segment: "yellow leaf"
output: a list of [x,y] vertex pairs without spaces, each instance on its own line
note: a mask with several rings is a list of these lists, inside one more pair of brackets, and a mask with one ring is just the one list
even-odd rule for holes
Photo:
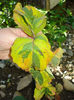
[[25,6],[30,10],[32,9],[33,13],[33,17],[34,16],[38,18],[41,17],[45,15],[46,14],[42,12],[36,8],[32,6],[28,5],[29,6]]
[[43,31],[41,30],[45,27],[46,23],[46,20],[45,13],[42,12],[36,8],[32,6],[29,6],[29,5],[22,8],[21,4],[19,3],[17,3],[13,12],[13,16],[14,20],[23,31],[30,36],[33,37],[37,36],[37,34],[41,31]]
[[39,91],[36,87],[34,91],[34,96],[35,100],[41,100],[41,99],[43,96],[45,92],[44,90],[46,90],[44,88],[40,90]]
[[40,71],[41,74],[43,78],[43,84],[41,86],[36,78],[36,87],[37,89],[41,89],[47,87],[49,87],[49,85],[52,81],[52,79],[46,71]]
[[48,64],[51,60],[53,56],[53,51],[52,53],[50,45],[45,35],[41,34],[42,35],[38,35],[35,39],[25,38],[17,38],[14,43],[11,49],[11,57],[13,58],[13,62],[15,62],[18,66],[26,71],[29,71],[33,65],[35,69],[38,70],[42,70],[46,69],[46,68]]
[[13,12],[13,16],[14,20],[16,23],[16,25],[17,23],[19,27],[26,33],[31,36],[33,36],[33,35],[30,29],[26,23],[25,22],[23,18],[19,13],[19,11],[24,14],[26,12],[24,12],[20,3],[17,3],[16,7],[15,5],[15,8]]
[[50,97],[51,96],[55,95],[56,91],[55,87],[53,87],[50,83],[48,87],[47,87],[51,92],[52,93],[49,92]]
[[[22,51],[24,45],[28,44],[28,43],[32,42],[32,39],[22,38],[17,38],[14,43],[12,47],[12,50],[11,55],[13,59],[14,64],[15,63],[21,68],[26,71],[29,71],[30,68],[32,63],[32,52],[30,52],[26,59],[23,59],[23,55],[25,55],[26,51],[25,51],[20,54],[18,53],[21,51]],[[25,41],[24,42],[24,40],[25,40]]]
[[58,48],[54,53],[54,55],[50,63],[51,63],[52,66],[55,67],[58,65],[59,65],[61,57],[63,56],[63,49],[62,48]]
[[55,55],[60,59],[63,55],[64,52],[62,48],[58,48],[54,53],[54,55]]

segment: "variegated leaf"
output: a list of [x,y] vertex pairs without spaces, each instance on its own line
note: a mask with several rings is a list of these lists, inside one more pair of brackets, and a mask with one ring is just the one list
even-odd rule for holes
[[21,4],[20,3],[16,3],[18,4],[16,5],[14,10],[13,13],[13,17],[16,23],[16,25],[17,23],[19,27],[27,34],[32,37],[35,37],[37,34],[38,33],[44,28],[46,24],[46,20],[45,13],[44,13],[36,8],[32,6],[28,5],[30,6],[26,6],[22,8]]
[[64,52],[62,48],[58,48],[54,53],[54,55],[51,61],[51,64],[53,67],[57,67],[58,64],[59,66],[60,60],[62,57]]
[[38,35],[35,39],[27,38],[17,38],[14,43],[11,49],[11,57],[13,58],[13,62],[15,62],[18,66],[27,71],[31,71],[30,70],[32,66],[37,70],[44,70],[47,66],[48,64],[51,60],[53,56],[53,51],[52,53],[50,45],[48,41],[48,40],[45,35],[41,34],[42,35]]

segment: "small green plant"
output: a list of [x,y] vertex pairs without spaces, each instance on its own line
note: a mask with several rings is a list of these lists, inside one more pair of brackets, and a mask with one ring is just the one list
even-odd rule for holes
[[14,6],[17,2],[17,0],[0,0],[0,28],[11,27],[15,27],[16,25],[12,17],[13,13],[12,14],[14,7]]
[[50,11],[48,15],[47,14],[48,21],[47,19],[47,24],[45,28],[44,30],[43,28],[43,33],[47,36],[50,41],[51,45],[55,45],[53,44],[56,43],[60,46],[61,46],[61,44],[65,41],[67,36],[67,32],[69,31],[70,27],[71,24],[72,28],[74,27],[74,22],[73,18],[72,13],[69,9],[63,8],[62,4],[61,6],[62,6],[60,10],[58,9],[57,9]]
[[26,6],[22,8],[21,4],[19,3],[17,3],[13,12],[13,17],[16,23],[27,35],[31,37],[32,38],[21,38],[21,37],[16,39],[14,42],[13,46],[11,48],[11,56],[13,60],[13,62],[17,64],[19,67],[28,72],[32,75],[35,80],[36,84],[36,87],[34,91],[34,96],[35,100],[40,100],[43,96],[43,95],[47,96],[51,96],[55,95],[56,89],[55,91],[55,87],[53,87],[51,83],[53,78],[54,78],[53,74],[51,72],[49,67],[46,66],[50,63],[51,65],[56,67],[59,64],[60,60],[61,56],[62,58],[63,50],[60,48],[59,47],[56,51],[52,52],[51,49],[51,47],[47,38],[43,33],[41,34],[38,33],[45,27],[46,23],[46,18],[45,13],[44,13],[36,8],[32,6]]

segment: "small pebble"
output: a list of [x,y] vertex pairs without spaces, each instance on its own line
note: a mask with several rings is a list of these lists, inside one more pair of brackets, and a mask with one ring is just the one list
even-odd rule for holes
[[5,84],[5,81],[3,80],[0,81],[2,84]]
[[69,63],[69,67],[72,67],[74,65],[70,64]]
[[64,71],[64,74],[68,73],[66,72],[68,71]]
[[70,68],[67,70],[72,71],[72,68]]
[[72,50],[68,49],[70,50],[67,50],[67,54],[70,56],[73,56],[73,54]]
[[72,64],[72,61],[71,61],[68,63]]
[[70,44],[72,47],[73,43],[74,42],[69,42],[69,46]]
[[56,76],[59,76],[59,73],[57,71]]
[[74,83],[74,79],[72,79],[73,84]]
[[65,76],[64,78],[70,80],[73,78],[69,76]]
[[67,61],[68,64],[70,61]]
[[15,78],[16,77],[12,77],[13,81]]
[[2,89],[6,88],[6,85],[0,85],[0,89]]
[[11,96],[12,94],[10,91],[9,95]]
[[67,46],[70,44],[66,43]]
[[71,39],[68,39],[69,42],[71,42]]
[[71,49],[71,46],[69,46],[69,49]]
[[61,74],[63,74],[61,71],[60,66],[57,66],[56,71],[57,71]]
[[0,91],[0,94],[3,99],[5,97],[5,93],[2,91]]
[[8,78],[12,77],[11,76],[11,74],[8,74]]
[[10,65],[10,67],[13,67],[15,64],[12,62]]
[[5,66],[5,64],[0,62],[0,68],[2,68],[2,70]]
[[66,53],[66,49],[63,49],[64,53]]

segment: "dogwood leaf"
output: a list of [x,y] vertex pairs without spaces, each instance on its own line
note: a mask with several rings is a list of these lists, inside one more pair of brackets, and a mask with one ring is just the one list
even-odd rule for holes
[[41,100],[41,99],[45,93],[45,95],[47,95],[51,96],[55,95],[56,90],[55,89],[50,83],[48,87],[43,87],[45,88],[39,89],[35,88],[34,92],[34,96],[35,100]]
[[16,3],[18,4],[16,5],[14,10],[13,13],[13,17],[16,23],[17,25],[18,23],[18,25],[24,32],[30,36],[35,37],[37,34],[38,33],[44,28],[46,24],[46,20],[45,13],[44,13],[36,8],[32,6],[28,5],[30,6],[26,6],[22,8],[21,4],[20,3]]
[[27,38],[17,38],[14,43],[11,49],[11,57],[13,58],[13,62],[15,62],[18,66],[27,71],[31,71],[30,70],[32,66],[37,70],[44,70],[47,66],[48,64],[51,60],[53,56],[53,51],[52,53],[50,45],[48,41],[48,40],[45,35],[41,34],[42,35],[38,35],[35,39]]
[[41,71],[37,71],[32,68],[30,71],[32,75],[35,80],[39,80],[38,81],[40,85],[43,84],[43,78],[41,73],[39,72]]
[[47,87],[49,87],[49,85],[51,82],[53,78],[52,79],[46,71],[40,71],[41,74],[43,79],[43,83],[41,85],[38,80],[39,79],[35,79],[36,81],[36,87],[37,89],[41,89]]
[[62,48],[58,48],[54,53],[54,55],[51,61],[51,65],[54,67],[56,67],[58,64],[59,66],[60,60],[62,57],[64,52]]
[[45,92],[45,88],[43,88],[40,90],[36,88],[35,88],[34,92],[34,96],[35,100],[41,100],[41,99],[43,96]]

